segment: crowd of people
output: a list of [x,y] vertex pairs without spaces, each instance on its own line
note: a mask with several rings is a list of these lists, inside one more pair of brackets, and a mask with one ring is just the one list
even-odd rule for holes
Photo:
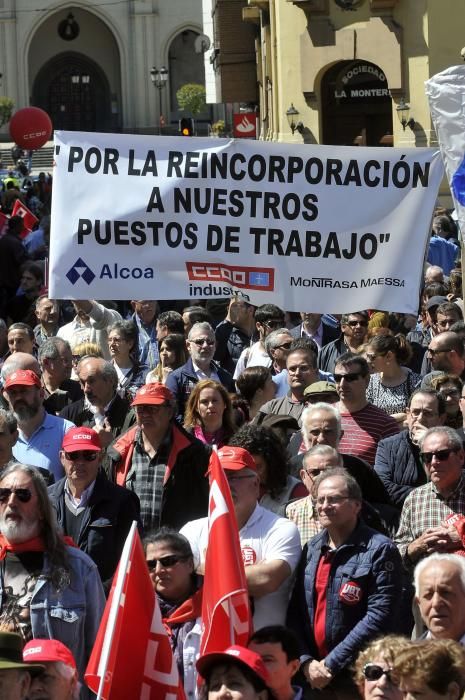
[[[136,520],[144,546],[147,565],[187,698],[284,700],[408,699],[459,700],[465,690],[465,430],[465,331],[460,268],[454,269],[459,252],[448,213],[436,212],[417,317],[368,309],[336,315],[309,312],[291,313],[271,303],[256,307],[240,295],[195,306],[187,302],[56,300],[47,297],[41,254],[48,245],[47,221],[43,221],[43,247],[32,257],[19,222],[12,216],[0,243],[0,697],[8,700],[70,700],[91,696],[83,680],[111,584],[131,525]],[[205,558],[208,542],[209,459],[215,449],[231,490],[253,621],[253,631],[248,647],[235,646],[199,657]]]

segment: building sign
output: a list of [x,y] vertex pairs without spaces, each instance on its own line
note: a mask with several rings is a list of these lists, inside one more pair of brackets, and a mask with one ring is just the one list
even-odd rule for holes
[[257,138],[257,113],[249,111],[251,112],[241,112],[233,115],[233,134],[235,138]]
[[357,62],[349,65],[337,79],[334,91],[334,96],[336,100],[351,101],[381,99],[391,99],[391,95],[388,86],[386,76],[380,68],[370,63],[364,62]]

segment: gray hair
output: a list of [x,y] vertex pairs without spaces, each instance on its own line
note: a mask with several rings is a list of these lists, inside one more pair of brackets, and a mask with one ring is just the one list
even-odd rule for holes
[[424,432],[419,441],[420,448],[422,451],[424,442],[430,435],[436,434],[443,435],[447,437],[449,446],[451,449],[458,450],[463,449],[463,444],[461,439],[455,429],[445,426],[437,426],[428,429]]
[[461,556],[454,554],[433,553],[427,557],[423,558],[416,566],[414,570],[414,587],[416,596],[419,596],[420,585],[419,584],[421,576],[430,564],[445,562],[449,562],[456,565],[459,572],[462,587],[465,597],[465,558]]
[[346,484],[348,495],[348,497],[361,503],[363,499],[362,492],[359,484],[349,473],[345,468],[337,467],[323,471],[316,479],[314,485],[314,493],[316,494],[321,483],[330,478],[338,477],[343,478]]
[[39,361],[42,365],[44,359],[55,360],[59,357],[61,348],[66,347],[71,353],[71,348],[69,342],[59,337],[50,337],[45,340],[42,344],[39,349],[38,356]]
[[287,328],[283,327],[273,331],[265,338],[264,346],[265,344],[265,350],[269,356],[270,355],[270,351],[276,348],[280,343],[278,339],[281,335],[285,334],[291,337],[290,331]]
[[12,411],[0,408],[0,420],[3,420],[10,434],[14,433],[17,429],[17,419]]
[[323,444],[317,444],[312,447],[306,451],[303,455],[303,465],[305,466],[308,458],[313,456],[330,457],[337,457],[340,467],[343,467],[343,459],[339,452],[331,446]]
[[79,377],[79,372],[82,365],[86,362],[97,362],[101,375],[107,382],[112,384],[115,390],[118,384],[118,376],[116,371],[113,365],[110,361],[105,360],[101,358],[90,356],[83,356],[79,362],[77,366],[77,374]]
[[323,411],[329,414],[337,422],[337,441],[339,441],[341,436],[342,430],[341,416],[339,411],[333,405],[323,402],[317,402],[317,403],[308,405],[303,411],[301,417],[301,431],[304,441],[308,438],[308,435],[306,427],[306,420],[309,419],[312,414],[317,411]]
[[41,374],[41,370],[40,365],[34,356],[27,353],[23,353],[14,353],[7,358],[1,368],[1,376],[4,382],[12,372],[22,369],[32,369],[40,378]]
[[207,322],[198,322],[193,325],[189,331],[188,336],[188,340],[192,339],[193,335],[199,332],[202,332],[215,337],[214,328]]

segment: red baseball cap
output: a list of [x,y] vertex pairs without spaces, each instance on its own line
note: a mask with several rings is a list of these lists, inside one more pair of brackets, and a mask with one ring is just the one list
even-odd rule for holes
[[81,450],[96,451],[101,451],[101,445],[98,433],[93,429],[86,427],[72,427],[65,435],[63,439],[62,446],[63,450],[70,453]]
[[23,370],[19,369],[9,374],[6,380],[4,386],[4,390],[16,385],[31,386],[41,387],[40,379],[36,373],[31,370]]
[[257,473],[257,467],[255,461],[250,453],[244,448],[233,446],[224,446],[217,452],[221,465],[224,470],[235,471],[247,468]]
[[132,406],[141,405],[161,405],[173,400],[174,396],[170,390],[164,385],[160,383],[150,383],[143,386],[137,391],[134,399],[131,404]]
[[203,655],[196,661],[196,667],[201,676],[205,677],[212,665],[222,661],[228,661],[232,658],[236,660],[239,664],[245,666],[254,672],[265,685],[268,686],[269,680],[268,672],[260,655],[253,651],[245,647],[237,645],[233,645],[221,652],[214,652]]
[[28,663],[43,662],[62,662],[76,671],[77,669],[75,660],[73,655],[69,648],[59,641],[54,639],[32,639],[23,647],[23,660]]

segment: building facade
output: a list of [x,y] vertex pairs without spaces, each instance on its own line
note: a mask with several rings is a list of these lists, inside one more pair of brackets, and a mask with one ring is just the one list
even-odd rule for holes
[[[161,124],[167,131],[176,130],[180,114],[175,93],[185,83],[205,83],[202,47],[197,40],[202,31],[202,0],[104,0],[93,2],[78,0],[72,4],[47,0],[2,0],[0,7],[0,70],[2,74],[0,93],[13,99],[16,108],[32,105],[45,109],[51,116],[54,128],[96,131],[157,132]],[[150,72],[152,67],[169,69],[166,86],[159,90],[151,83]]]

